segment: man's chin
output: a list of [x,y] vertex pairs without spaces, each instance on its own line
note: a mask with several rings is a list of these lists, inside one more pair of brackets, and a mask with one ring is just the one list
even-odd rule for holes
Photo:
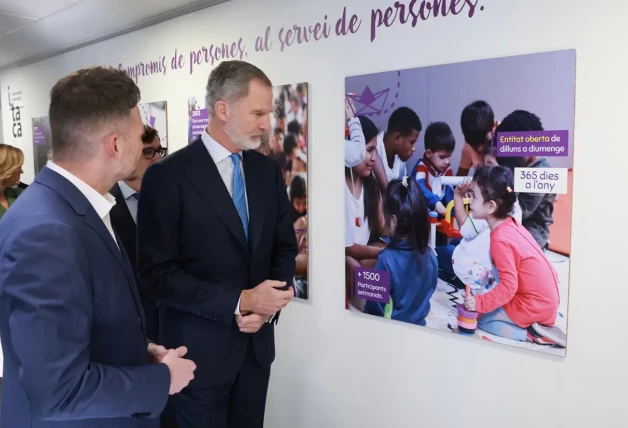
[[243,141],[240,145],[243,150],[256,150],[260,147],[261,143],[261,138],[256,140],[257,139],[250,138],[245,141]]

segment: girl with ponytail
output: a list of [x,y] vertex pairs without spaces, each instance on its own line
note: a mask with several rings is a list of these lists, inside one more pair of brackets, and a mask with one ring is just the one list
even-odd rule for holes
[[438,277],[438,266],[436,254],[428,245],[430,229],[427,203],[415,180],[406,176],[402,179],[393,180],[388,184],[383,205],[385,237],[381,239],[387,243],[387,247],[380,252],[375,269],[388,272],[390,276],[390,299],[388,304],[368,301],[365,306],[365,312],[371,314],[424,326],[426,325],[426,318],[430,311],[430,300],[436,288]]
[[514,189],[514,179],[511,170],[502,166],[483,166],[476,171],[469,190],[471,211],[474,218],[486,220],[490,229],[490,255],[499,277],[497,286],[485,294],[465,297],[465,306],[467,310],[479,312],[478,328],[498,336],[514,340],[565,346],[563,333],[554,327],[560,298],[559,291],[558,275],[535,239],[511,214],[517,199]]

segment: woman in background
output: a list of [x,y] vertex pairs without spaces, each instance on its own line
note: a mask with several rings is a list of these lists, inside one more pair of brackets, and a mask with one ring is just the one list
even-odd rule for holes
[[6,144],[0,144],[0,220],[24,189],[17,187],[20,183],[20,177],[23,172],[24,154],[20,149]]
[[383,226],[383,219],[381,195],[373,170],[377,153],[376,147],[378,130],[371,120],[359,115],[357,119],[352,121],[352,128],[346,144],[360,140],[365,142],[364,158],[360,161],[347,165],[347,155],[351,150],[345,152],[345,248],[346,270],[346,298],[345,306],[349,309],[349,302],[362,312],[365,301],[352,295],[353,271],[358,267],[374,267],[383,245],[381,241],[375,245],[373,241],[379,241],[380,232]]

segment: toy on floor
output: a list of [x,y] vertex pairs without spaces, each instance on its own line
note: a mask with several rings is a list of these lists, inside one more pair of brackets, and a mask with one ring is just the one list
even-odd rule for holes
[[[444,218],[438,220],[438,214],[435,210],[429,212],[431,231],[430,241],[432,246],[435,247],[435,230],[445,235],[451,239],[461,239],[462,237],[459,230],[459,226],[454,216],[452,218],[452,213],[454,206],[454,201],[452,200],[447,204]],[[470,211],[469,204],[470,202],[468,198],[463,199],[465,209],[468,215]]]
[[[473,336],[477,328],[477,319],[478,313],[473,311],[466,310],[463,304],[458,304],[456,308],[457,310],[457,320],[459,333],[463,335],[469,336]],[[466,288],[466,296],[468,297],[470,294],[470,288],[468,285]]]

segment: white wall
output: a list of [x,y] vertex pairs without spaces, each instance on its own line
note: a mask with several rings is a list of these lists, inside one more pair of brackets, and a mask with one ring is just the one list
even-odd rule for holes
[[[346,0],[348,11],[364,18],[359,33],[290,47],[282,53],[276,40],[270,53],[254,53],[253,40],[270,25],[275,35],[280,27],[296,24],[311,25],[327,16],[332,23],[343,11],[338,0],[318,0],[297,6],[297,0],[234,0],[225,4],[145,30],[2,75],[2,97],[6,97],[7,84],[23,90],[28,117],[46,115],[48,90],[62,74],[90,64],[128,64],[167,56],[217,42],[230,42],[244,36],[249,60],[263,67],[275,83],[310,81],[311,115],[311,300],[306,303],[295,302],[285,311],[277,330],[277,360],[273,371],[268,402],[267,427],[392,427],[625,427],[626,383],[628,379],[628,347],[624,322],[628,290],[619,268],[626,262],[618,247],[627,238],[621,209],[627,146],[622,139],[628,93],[626,75],[628,30],[623,20],[628,12],[627,2],[598,3],[582,0],[478,0],[486,8],[471,19],[461,15],[421,22],[414,28],[407,24],[380,30],[374,43],[369,42],[371,8],[393,5],[393,0]],[[344,310],[344,280],[342,154],[344,77],[350,75],[559,49],[577,48],[574,212],[568,355],[564,360],[531,353],[350,313]],[[144,101],[168,99],[170,148],[180,148],[186,143],[186,97],[201,94],[211,66],[204,65],[190,77],[186,70],[139,78]],[[26,153],[25,182],[32,180],[30,130],[27,125],[22,145]],[[9,110],[3,109],[6,143],[13,143],[9,135]]]

